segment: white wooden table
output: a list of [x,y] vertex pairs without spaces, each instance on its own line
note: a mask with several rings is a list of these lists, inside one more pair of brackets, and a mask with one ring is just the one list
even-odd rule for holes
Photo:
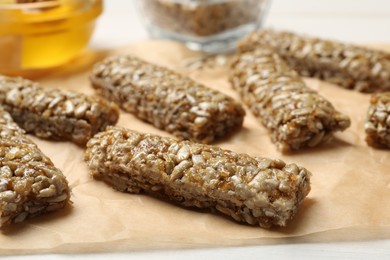
[[[356,43],[390,43],[390,0],[274,0],[264,26],[289,30]],[[258,246],[254,247],[192,250],[115,253],[94,255],[57,255],[35,256],[12,257],[10,258],[37,259],[72,259],[76,258],[89,259],[184,259],[188,260],[197,259],[327,259],[335,257],[339,259],[390,259],[390,237],[388,240],[357,242],[291,244]],[[122,46],[132,42],[147,39],[147,34],[143,27],[137,12],[134,8],[132,0],[106,0],[104,13],[99,20],[96,32],[91,43],[91,48],[112,48]]]
[[[312,35],[346,41],[360,43],[390,43],[390,0],[272,0],[270,10],[264,26],[295,31]],[[105,11],[99,20],[97,29],[91,43],[92,47],[106,48],[122,46],[132,42],[147,39],[147,33],[144,29],[140,18],[133,5],[134,0],[105,0]]]

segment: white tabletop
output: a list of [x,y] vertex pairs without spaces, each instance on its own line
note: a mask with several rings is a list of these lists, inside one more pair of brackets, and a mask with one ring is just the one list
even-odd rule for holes
[[[390,0],[314,0],[271,0],[271,4],[269,13],[265,21],[265,26],[286,30],[292,30],[297,32],[310,34],[316,36],[330,38],[345,41],[359,43],[390,43]],[[135,0],[105,0],[105,13],[99,18],[97,29],[90,45],[96,48],[105,48],[122,46],[132,42],[147,39],[148,35],[144,29],[139,14],[134,7]]]
[[[317,36],[358,43],[390,43],[390,0],[384,0],[279,0],[273,0],[266,22],[265,26],[305,33]],[[354,242],[266,245],[251,247],[164,251],[115,253],[90,255],[55,255],[15,257],[17,258],[40,259],[72,259],[76,258],[89,259],[103,259],[107,258],[120,259],[193,259],[209,259],[213,258],[220,259],[282,259],[286,258],[297,259],[327,259],[335,257],[343,259],[390,259],[390,238],[386,240]],[[99,20],[97,29],[91,43],[91,48],[110,48],[122,46],[132,42],[147,39],[148,36],[136,11],[131,0],[105,0],[105,11]]]

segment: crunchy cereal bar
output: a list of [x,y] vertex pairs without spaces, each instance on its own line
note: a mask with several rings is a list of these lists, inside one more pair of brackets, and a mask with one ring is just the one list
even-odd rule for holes
[[132,113],[139,118],[182,139],[187,139],[203,143],[209,143],[242,125],[245,112],[241,105],[229,97],[215,90],[210,89],[168,69],[145,62],[135,57],[128,55],[126,56],[110,57],[95,66],[91,78],[92,85],[101,95],[117,103],[126,111]]
[[43,88],[37,83],[24,79],[16,77],[12,77],[0,76],[0,103],[5,110],[9,112],[17,124],[27,132],[42,138],[53,139],[65,139],[70,140],[78,144],[83,145],[96,133],[105,129],[107,125],[115,124],[119,116],[119,109],[115,104],[100,98],[73,92],[67,92],[55,89]]
[[85,158],[94,177],[104,180],[120,191],[135,193],[142,191],[168,198],[184,206],[215,209],[233,218],[237,221],[265,227],[269,227],[274,225],[285,226],[287,221],[293,217],[297,211],[299,206],[310,190],[310,173],[306,169],[293,164],[286,164],[280,160],[273,160],[265,158],[253,158],[246,154],[240,154],[213,146],[185,141],[178,141],[171,138],[139,133],[121,127],[110,127],[104,132],[98,133],[88,142]]
[[385,92],[373,95],[371,99],[371,104],[368,110],[368,115],[367,120],[365,124],[366,140],[369,145],[376,147],[385,147],[390,148],[390,92]]
[[237,56],[231,63],[229,77],[234,88],[240,93],[244,103],[249,107],[254,114],[271,133],[273,141],[281,151],[297,150],[303,147],[313,147],[329,139],[334,131],[346,129],[350,124],[350,119],[336,110],[331,103],[321,96],[315,91],[307,87],[298,74],[290,68],[278,54],[274,53],[272,49],[263,47],[250,52],[243,53]]
[[270,30],[263,30],[251,34],[239,44],[239,49],[244,51],[263,46],[269,45],[277,52],[299,73],[303,76],[316,77],[344,87],[349,89],[353,89],[364,92],[374,92],[390,90],[390,54],[385,52],[343,43],[298,35],[287,32],[278,32]]
[[41,214],[63,208],[69,202],[70,194],[67,181],[61,171],[55,167],[49,158],[43,154],[37,146],[29,139],[25,136],[24,131],[17,126],[7,112],[0,108],[0,195],[0,227],[14,222],[16,223]]

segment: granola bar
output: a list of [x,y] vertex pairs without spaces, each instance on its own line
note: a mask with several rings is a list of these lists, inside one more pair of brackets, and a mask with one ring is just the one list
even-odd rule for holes
[[370,102],[371,104],[368,110],[368,114],[367,119],[365,124],[366,140],[368,144],[375,147],[390,148],[390,92],[386,92],[373,95]]
[[235,57],[230,66],[229,78],[234,88],[240,93],[243,101],[250,109],[254,114],[271,133],[272,141],[276,144],[278,149],[284,152],[291,150],[297,150],[304,147],[313,147],[328,140],[334,131],[343,130],[350,126],[350,119],[346,116],[336,110],[331,103],[321,96],[315,91],[307,87],[299,75],[286,64],[283,59],[270,48],[262,47],[250,52],[243,53]]
[[119,109],[115,104],[107,101],[99,97],[94,97],[74,92],[67,92],[56,89],[49,89],[41,87],[39,84],[19,77],[12,77],[0,76],[0,103],[5,110],[9,112],[17,124],[27,132],[42,138],[61,140],[63,139],[72,141],[79,145],[83,145],[96,133],[105,129],[107,125],[115,124],[119,116]]
[[95,66],[90,79],[94,88],[103,96],[117,103],[124,110],[153,125],[168,132],[181,139],[187,139],[203,143],[209,143],[242,125],[245,112],[241,105],[226,95],[197,83],[191,79],[165,68],[148,63],[133,56],[110,57]]
[[299,206],[310,190],[310,172],[305,169],[294,164],[286,164],[282,161],[258,157],[254,158],[246,154],[240,154],[214,146],[186,141],[178,141],[172,138],[140,133],[120,127],[110,127],[104,132],[98,133],[88,142],[85,157],[93,176],[110,184],[119,191],[138,193],[142,191],[167,198],[184,206],[214,209],[233,218],[237,221],[268,228],[274,225],[285,226],[287,221],[293,217],[297,211]]
[[47,212],[58,210],[66,206],[69,202],[70,194],[67,181],[65,177],[60,170],[56,168],[48,157],[44,155],[36,145],[29,139],[25,136],[24,131],[17,126],[7,112],[0,108],[0,212],[0,227],[8,224],[21,222],[28,218],[37,216]]
[[263,30],[251,34],[239,44],[239,49],[245,51],[266,45],[270,46],[277,52],[302,76],[316,77],[349,89],[354,89],[363,92],[376,92],[390,90],[390,54],[385,52],[333,41],[303,36],[287,32],[278,32],[270,30]]

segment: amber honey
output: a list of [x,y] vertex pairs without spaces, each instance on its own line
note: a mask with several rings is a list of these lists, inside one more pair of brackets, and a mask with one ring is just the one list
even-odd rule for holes
[[54,0],[45,2],[22,4],[16,4],[9,0],[0,0],[0,73],[11,74],[24,74],[22,72],[40,70],[55,67],[70,61],[78,55],[87,45],[94,29],[96,19],[102,11],[102,0]]

